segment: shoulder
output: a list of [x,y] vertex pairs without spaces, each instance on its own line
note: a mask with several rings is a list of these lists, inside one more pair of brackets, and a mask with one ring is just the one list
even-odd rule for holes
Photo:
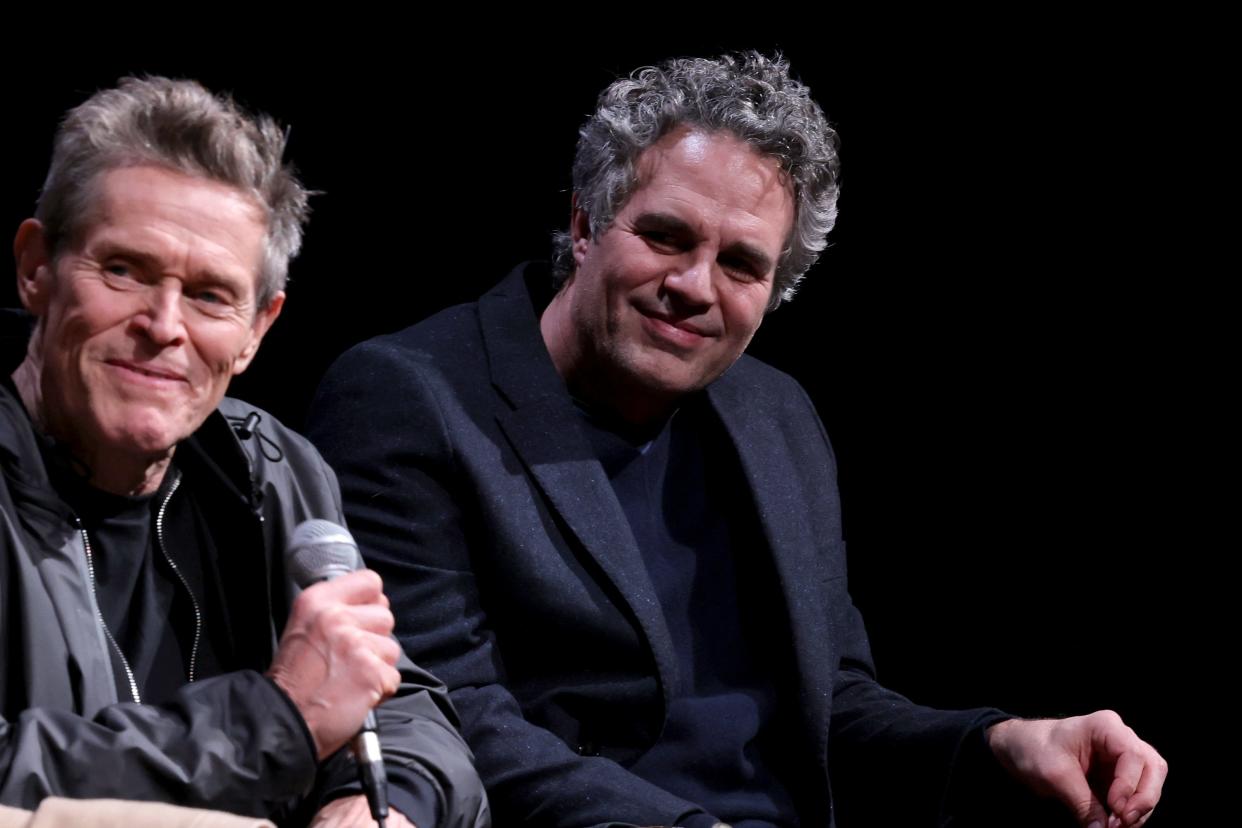
[[537,307],[544,297],[533,295],[532,285],[539,285],[549,280],[541,263],[527,262],[517,267],[477,301],[447,308],[401,331],[373,338],[349,349],[329,368],[324,385],[345,384],[356,387],[370,386],[406,374],[444,374],[450,379],[487,372],[489,368],[489,349],[517,350],[523,353],[540,350]]
[[334,361],[322,379],[312,404],[312,415],[322,407],[343,404],[351,406],[368,405],[408,397],[412,390],[436,378],[448,380],[467,376],[476,377],[486,372],[487,361],[475,303],[449,308],[399,332],[376,337],[353,346]]
[[272,505],[270,501],[295,501],[306,508],[310,516],[331,517],[339,512],[339,492],[336,479],[331,469],[311,442],[262,409],[239,399],[225,397],[217,408],[219,420],[206,423],[200,431],[202,449],[212,452],[226,439],[239,447],[247,463],[253,486],[261,493],[265,510]]
[[374,338],[351,347],[334,362],[322,379],[311,402],[307,423],[309,436],[321,446],[335,441],[336,432],[371,432],[369,436],[381,440],[398,428],[405,434],[411,428],[427,428],[424,412],[440,408],[440,401],[471,394],[488,387],[488,364],[474,304],[452,307],[399,332]]
[[[282,463],[284,458],[273,460],[271,456],[275,450],[298,457],[305,455],[318,456],[317,452],[307,439],[284,424],[264,409],[237,398],[224,397],[218,407],[217,412],[228,426],[233,438],[250,458],[252,467],[258,467],[260,457],[268,463]],[[210,436],[216,439],[224,439],[222,433]],[[262,451],[265,443],[270,451]]]
[[710,388],[710,393],[719,405],[740,406],[759,412],[764,412],[774,415],[815,415],[814,408],[807,394],[798,381],[788,374],[753,357],[743,354]]

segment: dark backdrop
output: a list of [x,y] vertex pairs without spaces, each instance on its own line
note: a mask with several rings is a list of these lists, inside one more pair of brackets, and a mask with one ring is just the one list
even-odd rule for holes
[[751,352],[797,376],[815,400],[838,452],[854,595],[868,622],[882,680],[919,700],[941,706],[997,705],[1021,714],[1071,714],[1112,706],[1164,752],[1175,765],[1165,810],[1151,825],[1178,825],[1178,762],[1191,758],[1188,717],[1201,729],[1208,706],[1188,710],[1203,630],[1186,621],[1189,562],[1222,548],[1206,521],[1222,507],[1210,389],[1222,384],[1214,285],[1223,268],[1198,260],[1193,197],[1182,186],[1199,147],[1190,126],[1191,92],[1211,67],[1181,64],[1143,38],[1069,37],[1024,42],[1008,29],[982,42],[949,26],[935,36],[828,29],[775,38],[655,37],[600,45],[585,37],[514,45],[378,35],[265,60],[235,48],[148,47],[136,56],[105,48],[68,63],[6,55],[10,150],[0,181],[10,228],[32,210],[58,113],[124,73],[151,72],[195,77],[291,124],[290,154],[317,195],[303,255],[294,263],[285,314],[234,391],[298,426],[320,374],[345,346],[478,296],[520,259],[545,256],[548,235],[569,217],[569,165],[578,126],[599,89],[619,73],[672,54],[711,53],[751,45],[783,48],[840,131],[844,173],[839,225],[799,297],[765,321]]

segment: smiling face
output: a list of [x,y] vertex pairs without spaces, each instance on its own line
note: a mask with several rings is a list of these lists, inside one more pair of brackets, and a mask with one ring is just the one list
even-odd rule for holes
[[170,456],[176,443],[193,433],[220,402],[232,377],[248,365],[284,300],[281,294],[264,310],[254,306],[266,228],[262,210],[251,197],[227,185],[153,167],[142,166],[109,170],[95,181],[96,198],[82,233],[53,260],[49,258],[40,224],[32,219],[21,225],[15,245],[23,303],[39,320],[26,364],[37,377],[34,414],[43,427],[96,471],[107,463],[147,463]]
[[677,399],[714,381],[742,354],[764,317],[772,291],[775,268],[794,222],[793,198],[775,160],[762,156],[731,135],[680,129],[670,132],[638,158],[638,185],[607,230],[594,240],[590,239],[586,215],[576,210],[571,229],[576,270],[541,319],[541,328],[557,369],[573,389],[609,406],[628,419],[638,422],[666,411]]

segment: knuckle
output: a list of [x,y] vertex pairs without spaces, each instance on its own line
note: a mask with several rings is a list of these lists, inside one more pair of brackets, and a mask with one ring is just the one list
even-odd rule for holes
[[382,595],[383,582],[379,575],[372,570],[368,569],[363,569],[352,573],[356,578],[359,583],[359,587],[366,590],[367,594],[377,594]]
[[296,598],[293,605],[293,612],[314,615],[323,603],[323,596],[318,584],[315,584],[302,591]]
[[317,628],[327,634],[334,634],[350,627],[348,613],[343,606],[335,602],[324,602],[318,609],[315,615],[314,621]]
[[1096,712],[1093,716],[1097,723],[1108,726],[1123,726],[1124,724],[1120,715],[1111,709],[1104,709]]
[[378,626],[385,635],[392,632],[395,627],[395,615],[385,607],[381,615],[378,620]]
[[386,671],[384,686],[387,694],[390,695],[394,693],[399,689],[401,682],[401,675],[396,669],[390,666]]
[[339,634],[342,648],[351,654],[358,655],[362,654],[370,649],[370,634],[356,627],[353,626],[341,629]]
[[398,643],[390,638],[382,638],[380,646],[381,652],[379,654],[384,661],[391,665],[395,665],[401,655],[401,649]]

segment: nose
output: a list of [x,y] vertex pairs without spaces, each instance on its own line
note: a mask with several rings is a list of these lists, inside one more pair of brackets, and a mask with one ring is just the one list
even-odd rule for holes
[[153,342],[161,347],[180,344],[186,337],[185,322],[182,309],[180,283],[174,279],[170,279],[148,286],[143,306],[134,318],[134,325]]
[[707,307],[715,302],[715,260],[709,255],[694,255],[683,260],[665,277],[664,286],[667,293],[672,300],[690,307]]

